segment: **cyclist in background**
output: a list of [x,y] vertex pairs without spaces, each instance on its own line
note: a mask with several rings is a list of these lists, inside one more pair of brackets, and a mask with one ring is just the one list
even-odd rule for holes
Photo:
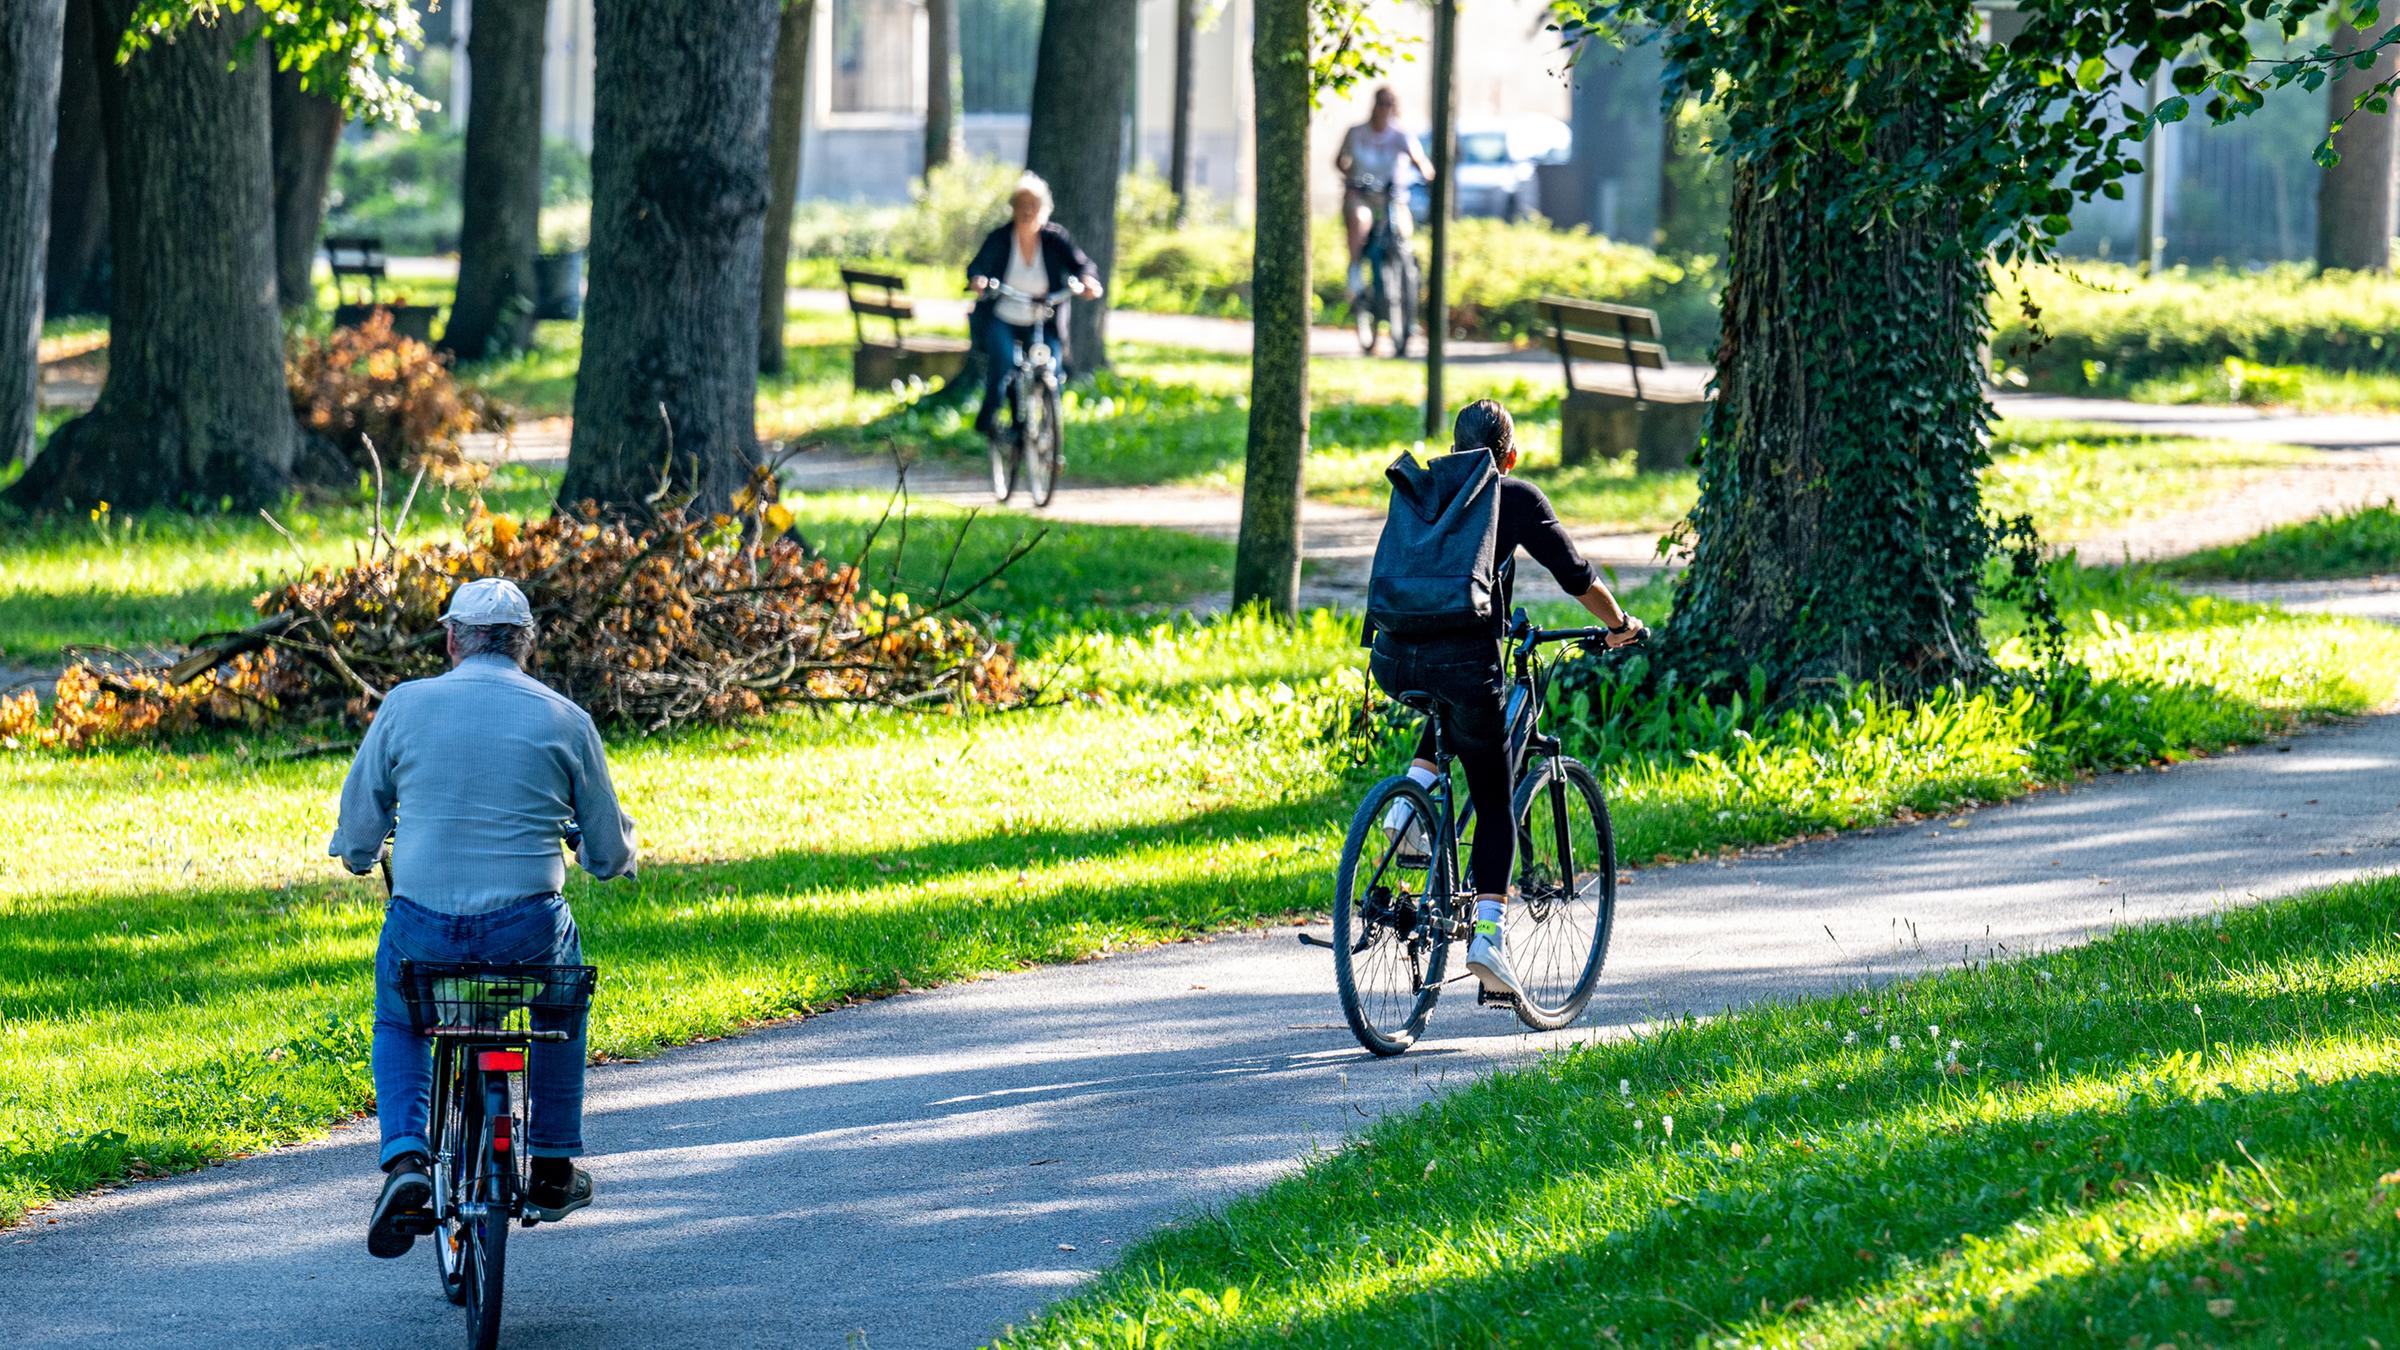
[[[402,960],[581,965],[580,934],[561,892],[565,874],[559,839],[571,821],[582,830],[577,860],[597,878],[634,875],[634,826],[618,807],[599,736],[589,713],[525,673],[536,631],[524,592],[506,579],[484,578],[460,585],[442,618],[452,670],[442,676],[401,684],[386,695],[345,779],[329,851],[357,875],[372,870],[392,837],[392,890],[377,951],[372,1063],[386,1180],[371,1217],[367,1246],[375,1257],[398,1257],[413,1245],[412,1217],[428,1213],[433,1193],[427,1135],[432,1072],[431,1039],[415,1031],[398,979]],[[593,1179],[570,1161],[580,1154],[586,1042],[580,1024],[570,1040],[532,1045],[526,1148],[533,1169],[524,1212],[552,1222],[591,1203]]]
[[[1496,580],[1491,627],[1429,637],[1402,638],[1378,629],[1373,636],[1369,670],[1379,687],[1394,697],[1411,690],[1430,694],[1441,706],[1447,744],[1463,767],[1475,819],[1468,869],[1476,900],[1476,924],[1466,963],[1489,992],[1522,995],[1522,988],[1501,951],[1501,924],[1515,863],[1514,791],[1505,717],[1506,677],[1500,649],[1512,609],[1513,558],[1521,547],[1606,628],[1611,649],[1640,641],[1646,631],[1641,622],[1623,610],[1562,527],[1548,498],[1537,486],[1509,475],[1518,460],[1512,420],[1500,403],[1486,399],[1464,407],[1455,420],[1453,453],[1424,468],[1405,455],[1392,472],[1409,475],[1420,491],[1439,492],[1442,484],[1466,481],[1453,457],[1489,454],[1501,475],[1493,551]],[[1408,777],[1427,788],[1437,780],[1432,718],[1426,719]],[[1382,827],[1397,839],[1410,825],[1410,805],[1403,800],[1388,813]]]
[[[1010,195],[1011,221],[991,230],[967,267],[968,284],[978,298],[969,327],[984,358],[983,398],[975,428],[987,438],[997,435],[1003,383],[1018,361],[1023,347],[1034,340],[1038,315],[1027,301],[1000,296],[995,288],[1002,284],[1025,295],[1047,296],[1063,290],[1087,299],[1098,299],[1104,290],[1095,264],[1051,217],[1054,203],[1048,184],[1030,171],[1021,176]],[[1063,302],[1046,326],[1046,340],[1059,357],[1062,373],[1072,362],[1066,343],[1069,306]]]
[[1399,100],[1389,85],[1375,88],[1369,120],[1349,129],[1338,148],[1334,163],[1344,180],[1343,217],[1346,225],[1349,261],[1346,292],[1354,302],[1364,289],[1363,253],[1372,231],[1376,198],[1360,188],[1362,181],[1380,185],[1380,194],[1388,197],[1394,237],[1405,242],[1411,230],[1405,196],[1398,191],[1397,174],[1400,163],[1405,159],[1427,183],[1434,179],[1434,168],[1416,136],[1397,125]]

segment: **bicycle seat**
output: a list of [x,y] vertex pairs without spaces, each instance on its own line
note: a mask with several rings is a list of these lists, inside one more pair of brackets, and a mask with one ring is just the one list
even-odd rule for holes
[[1429,716],[1433,715],[1436,709],[1436,701],[1434,696],[1424,691],[1410,690],[1397,694],[1397,700],[1404,705]]

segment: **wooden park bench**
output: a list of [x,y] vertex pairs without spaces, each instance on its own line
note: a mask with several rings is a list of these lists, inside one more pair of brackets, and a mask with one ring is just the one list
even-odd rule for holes
[[[1687,467],[1699,441],[1708,408],[1707,395],[1670,388],[1655,375],[1646,390],[1642,372],[1664,372],[1668,364],[1657,313],[1649,309],[1545,296],[1538,303],[1561,361],[1567,391],[1562,409],[1562,461],[1569,464],[1632,453],[1639,470],[1660,470]],[[1631,392],[1579,387],[1575,378],[1578,359],[1623,366],[1630,378]]]
[[[335,287],[337,301],[332,320],[334,327],[355,327],[366,322],[379,308],[392,313],[394,334],[430,344],[432,324],[439,307],[427,305],[388,304],[380,299],[380,285],[386,278],[387,259],[383,240],[378,236],[327,236],[322,244]],[[366,300],[359,302],[352,300],[350,282],[364,280]]]
[[[905,382],[914,377],[928,382],[953,380],[965,366],[969,345],[954,339],[912,336],[902,326],[916,317],[915,303],[902,292],[906,282],[901,276],[844,266],[841,275],[858,342],[854,358],[854,387],[862,391],[889,389],[895,381]],[[864,324],[871,318],[890,321],[890,340],[868,336]]]

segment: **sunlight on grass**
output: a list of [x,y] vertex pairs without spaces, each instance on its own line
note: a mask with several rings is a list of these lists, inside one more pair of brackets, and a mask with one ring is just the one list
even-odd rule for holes
[[1563,1052],[1387,1121],[1295,1178],[1134,1247],[1093,1293],[1060,1306],[1007,1344],[1019,1346],[1662,1343],[1713,1346],[2124,1344],[2272,1331],[2301,1344],[2383,1328],[2384,1284],[2400,1255],[2384,1123],[2400,1104],[2400,1036],[2393,1031],[2400,884],[2385,879],[2207,921],[2128,932],[2082,950],[1669,1026],[1618,1044]]
[[2163,570],[2181,577],[2257,581],[2352,578],[2400,571],[2400,506],[2390,502],[2277,527],[2242,542],[2213,548],[2165,563]]

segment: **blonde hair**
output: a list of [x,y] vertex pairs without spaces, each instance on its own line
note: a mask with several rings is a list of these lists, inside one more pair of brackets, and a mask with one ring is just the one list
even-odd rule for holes
[[1049,185],[1041,176],[1029,171],[1020,175],[1009,195],[1009,201],[1013,210],[1015,201],[1021,196],[1030,195],[1039,203],[1041,216],[1046,220],[1053,212],[1055,203]]

